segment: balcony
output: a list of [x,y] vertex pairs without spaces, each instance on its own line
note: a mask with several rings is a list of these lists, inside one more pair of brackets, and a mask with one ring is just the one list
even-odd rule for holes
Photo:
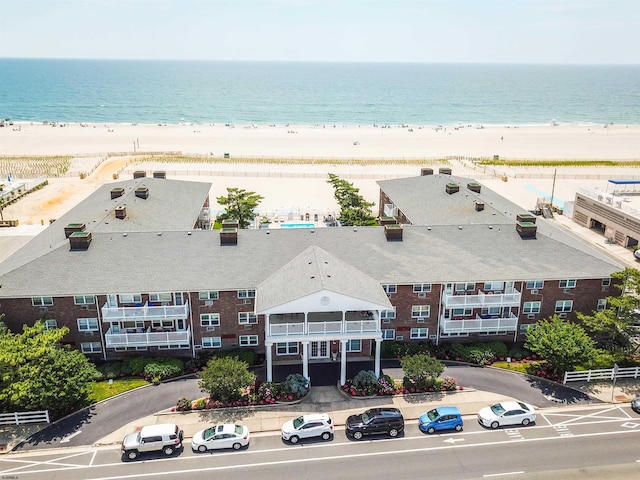
[[508,317],[490,318],[482,318],[478,315],[474,318],[452,319],[441,317],[440,320],[441,333],[447,334],[452,333],[496,332],[513,332],[517,330],[518,322],[518,317],[512,313]]
[[337,337],[343,335],[351,336],[357,339],[357,335],[368,335],[381,332],[379,322],[375,320],[365,320],[363,321],[323,321],[293,322],[270,323],[267,336],[272,337],[282,337],[327,336]]
[[102,308],[102,317],[104,322],[159,320],[172,320],[187,319],[189,312],[189,306],[187,302],[183,305],[176,305],[156,306],[146,303],[142,306],[122,307],[110,307],[105,303]]
[[520,305],[521,299],[521,293],[515,289],[510,289],[503,293],[486,293],[479,291],[475,294],[466,294],[455,295],[445,292],[443,295],[443,305],[445,309],[462,308],[478,308],[501,307],[516,307]]
[[173,345],[186,345],[190,344],[191,336],[190,328],[180,331],[174,331],[152,332],[150,327],[142,332],[125,332],[116,327],[111,327],[105,335],[106,348],[131,347],[168,346]]

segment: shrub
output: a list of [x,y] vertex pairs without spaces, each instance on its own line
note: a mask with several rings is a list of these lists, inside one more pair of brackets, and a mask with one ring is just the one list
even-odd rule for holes
[[177,376],[183,371],[184,365],[183,361],[178,358],[156,358],[149,361],[144,368],[144,375],[153,379],[154,383],[161,380]]
[[455,391],[457,388],[457,382],[455,378],[453,377],[447,376],[442,378],[443,384],[442,386],[445,391]]
[[238,348],[226,351],[221,351],[215,352],[215,358],[219,358],[234,357],[250,366],[257,365],[258,363],[258,357],[257,353],[253,350],[244,348]]
[[384,341],[381,345],[381,358],[401,358],[405,356],[412,355],[425,354],[431,356],[435,350],[431,342],[426,342],[412,343],[397,341]]
[[362,370],[357,373],[353,380],[353,385],[357,388],[361,388],[372,387],[377,382],[378,378],[374,371],[368,370]]
[[379,395],[393,395],[396,391],[395,383],[393,379],[388,375],[385,374],[380,376],[377,381],[375,387],[375,392]]
[[192,406],[192,401],[187,397],[180,397],[177,402],[176,406],[176,410],[179,411],[187,411],[191,410]]
[[296,397],[301,397],[307,394],[309,387],[309,380],[300,374],[291,374],[286,377],[285,381],[281,385],[282,393],[290,394]]
[[268,402],[274,401],[279,399],[281,389],[280,385],[272,382],[264,382],[257,388],[257,400],[262,400]]
[[153,359],[145,357],[129,357],[124,360],[124,365],[128,368],[132,375],[143,375],[146,365]]
[[203,398],[199,398],[193,402],[192,407],[193,410],[201,410],[205,408],[207,404],[207,399]]

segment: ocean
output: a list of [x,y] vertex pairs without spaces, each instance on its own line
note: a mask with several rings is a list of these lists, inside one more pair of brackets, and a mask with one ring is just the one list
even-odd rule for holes
[[436,64],[172,61],[21,59],[0,59],[0,116],[17,122],[158,123],[230,124],[355,125],[468,125],[542,125],[554,122],[561,124],[640,124],[640,66]]

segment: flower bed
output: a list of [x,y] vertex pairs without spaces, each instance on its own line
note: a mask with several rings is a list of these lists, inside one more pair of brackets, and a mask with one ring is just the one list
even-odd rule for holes
[[426,385],[422,387],[412,386],[403,386],[402,382],[396,381],[387,375],[382,375],[375,384],[363,386],[359,385],[353,380],[347,380],[345,384],[340,387],[347,395],[354,397],[389,396],[395,395],[421,393],[430,393],[452,391],[463,390],[463,387],[459,387],[454,377],[444,377],[441,379],[434,379],[433,385]]

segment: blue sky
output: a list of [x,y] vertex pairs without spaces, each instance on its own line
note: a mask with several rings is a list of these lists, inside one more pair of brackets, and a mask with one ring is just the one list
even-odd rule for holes
[[0,57],[249,60],[415,62],[640,64],[640,0],[0,0]]

